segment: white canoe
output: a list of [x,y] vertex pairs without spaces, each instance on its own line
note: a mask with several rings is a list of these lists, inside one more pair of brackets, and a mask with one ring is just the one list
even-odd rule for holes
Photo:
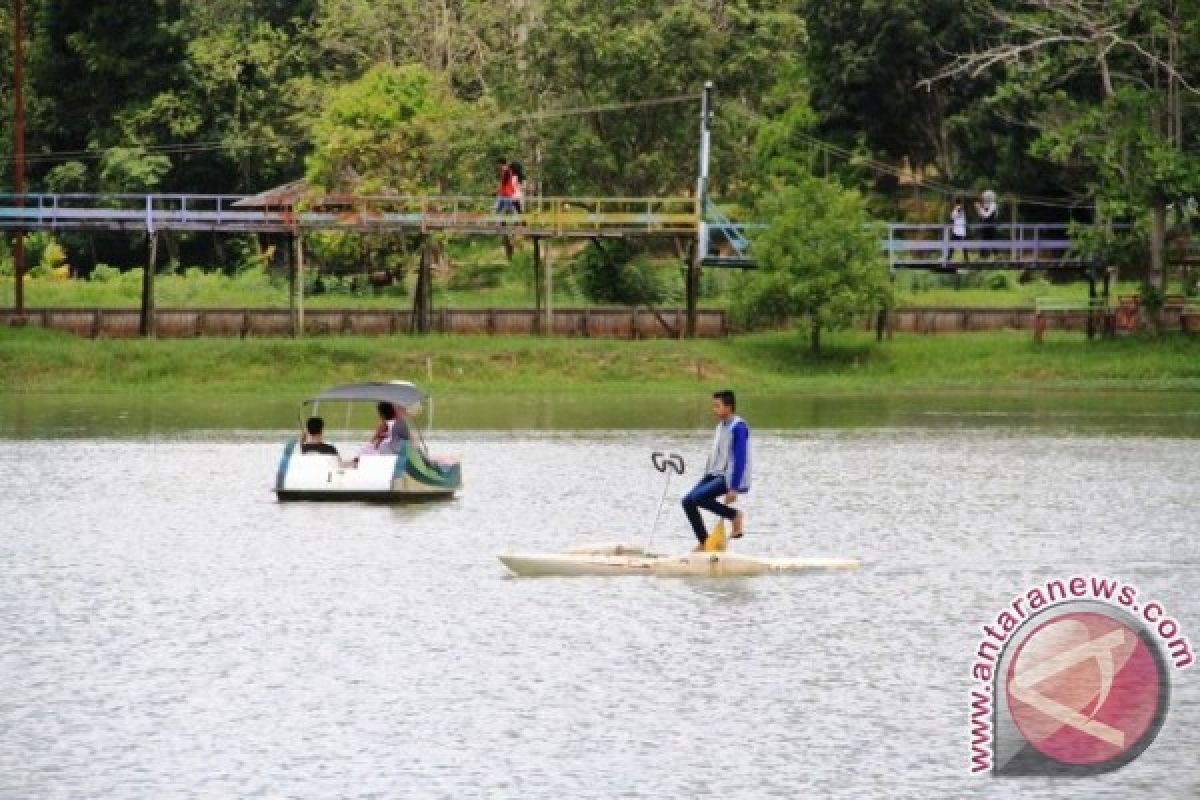
[[855,559],[821,558],[770,558],[745,555],[729,552],[693,552],[681,554],[646,553],[642,547],[623,545],[609,545],[558,553],[503,554],[497,557],[510,571],[519,576],[636,575],[728,577],[752,576],[778,572],[798,572],[857,569],[862,563]]

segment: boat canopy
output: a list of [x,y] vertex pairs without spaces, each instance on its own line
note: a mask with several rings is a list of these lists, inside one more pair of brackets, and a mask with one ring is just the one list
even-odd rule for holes
[[417,386],[407,381],[390,381],[388,382],[370,382],[338,385],[325,390],[304,402],[308,404],[330,400],[388,402],[404,407],[408,412],[426,400],[427,394]]

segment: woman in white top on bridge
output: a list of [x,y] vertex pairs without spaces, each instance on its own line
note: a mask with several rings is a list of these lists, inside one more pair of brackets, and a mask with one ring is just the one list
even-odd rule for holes
[[[956,200],[951,213],[951,238],[957,242],[963,242],[967,237],[967,220],[966,213],[960,200]],[[969,255],[965,248],[949,248],[944,256],[947,263],[953,261],[955,254],[958,249],[962,250],[964,263],[969,261]]]

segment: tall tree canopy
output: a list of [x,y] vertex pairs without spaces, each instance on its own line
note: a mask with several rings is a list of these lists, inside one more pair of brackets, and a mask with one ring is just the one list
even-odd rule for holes
[[1158,286],[1165,277],[1164,260],[1168,205],[1182,211],[1200,192],[1200,161],[1196,149],[1200,133],[1186,109],[1195,108],[1200,97],[1200,2],[1193,0],[1048,0],[980,3],[977,13],[996,28],[989,47],[960,52],[957,58],[924,83],[929,86],[994,72],[1004,77],[996,95],[1000,103],[1018,101],[1027,107],[1037,133],[1030,154],[1077,171],[1080,189],[1097,202],[1100,212],[1110,220],[1137,223],[1147,219],[1138,212],[1149,209],[1150,281]]
[[[1200,0],[665,0],[656,4],[631,0],[354,0],[26,0],[29,177],[31,190],[253,192],[308,174],[325,185],[352,174],[359,190],[488,192],[497,154],[520,159],[530,175],[530,191],[548,194],[683,195],[694,189],[700,91],[708,79],[716,83],[711,189],[714,195],[747,203],[768,180],[790,182],[817,171],[865,191],[874,208],[900,208],[894,176],[907,161],[939,191],[991,188],[1044,201],[1038,216],[1062,218],[1069,204],[1099,204],[1105,219],[1131,220],[1146,230],[1157,275],[1173,210],[1190,208],[1197,191],[1195,155],[1200,146]],[[0,75],[4,164],[11,164],[11,74]],[[0,8],[0,63],[11,63],[12,14]]]

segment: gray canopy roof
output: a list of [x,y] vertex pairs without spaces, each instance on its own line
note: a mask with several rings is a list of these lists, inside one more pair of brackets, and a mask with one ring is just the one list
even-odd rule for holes
[[408,381],[391,381],[389,382],[370,382],[340,385],[327,389],[305,402],[310,403],[328,400],[352,400],[383,402],[389,402],[403,407],[407,410],[416,407],[427,397],[427,393]]

